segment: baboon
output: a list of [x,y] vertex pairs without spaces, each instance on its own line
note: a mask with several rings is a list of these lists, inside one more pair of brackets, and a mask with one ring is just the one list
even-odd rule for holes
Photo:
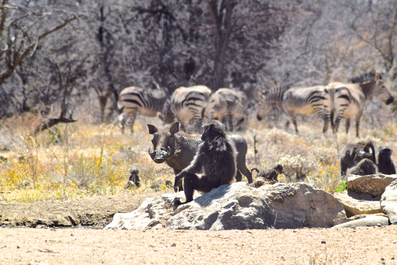
[[[226,134],[226,129],[224,124],[216,120],[214,120],[204,126],[204,131],[201,137],[203,141],[199,146],[196,154],[189,166],[176,175],[174,186],[174,190],[177,191],[179,184],[184,177],[184,189],[186,201],[182,203],[179,199],[175,199],[174,204],[175,208],[182,204],[189,202],[193,200],[193,195],[195,190],[202,192],[207,192],[224,184],[228,184],[232,182],[236,175],[237,170],[236,163],[236,151],[233,143]],[[201,178],[195,174],[203,172]]]
[[254,171],[254,170],[258,172],[257,177],[258,178],[262,178],[269,181],[278,181],[277,179],[278,175],[282,173],[283,169],[283,166],[279,164],[276,165],[268,169],[265,169],[260,171],[256,168],[254,168],[250,171]]
[[356,164],[361,160],[365,158],[372,160],[375,165],[376,163],[375,149],[373,143],[370,141],[367,142],[363,141],[359,141],[361,142],[353,143],[349,143],[345,145],[342,149],[340,157],[340,162],[341,174],[342,176],[346,175],[346,172],[348,168],[352,167]]
[[365,158],[360,161],[354,166],[348,169],[347,170],[347,174],[359,175],[362,176],[374,174],[376,173],[376,167],[375,163],[371,160],[367,158]]
[[250,171],[254,171],[254,170],[258,172],[256,179],[254,181],[250,186],[257,188],[258,188],[266,183],[269,184],[274,184],[279,181],[278,180],[277,178],[279,174],[281,174],[283,170],[283,166],[279,164],[277,164],[269,169],[265,169],[260,171],[256,168],[254,168]]
[[136,168],[132,168],[130,171],[130,175],[128,179],[128,181],[124,188],[124,189],[128,189],[133,187],[135,185],[136,187],[140,187],[141,183],[141,182],[140,178],[138,174],[139,174],[139,170]]
[[396,169],[395,165],[391,159],[392,150],[390,146],[380,146],[378,150],[378,155],[377,157],[378,163],[377,165],[379,173],[388,174],[396,174]]

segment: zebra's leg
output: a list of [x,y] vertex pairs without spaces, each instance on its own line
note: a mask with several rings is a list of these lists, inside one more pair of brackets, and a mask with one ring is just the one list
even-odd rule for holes
[[120,117],[121,131],[122,134],[125,134],[125,127],[126,119],[126,115],[127,114],[123,113],[118,117]]
[[130,119],[129,123],[130,121],[129,125],[131,128],[131,134],[134,134],[134,130],[133,128],[135,120],[137,116],[137,111],[135,111],[131,113],[129,119]]
[[298,135],[299,132],[296,119],[296,116],[293,116],[292,118],[292,122],[294,126],[295,130],[295,131]]
[[328,115],[324,115],[323,118],[324,124],[323,129],[323,133],[326,133],[328,129],[329,122],[329,118]]
[[345,130],[346,134],[348,134],[350,126],[350,118],[347,118],[346,121],[346,126]]
[[342,115],[338,115],[336,118],[334,125],[333,132],[335,134],[337,133],[339,128],[340,122],[342,118]]
[[359,138],[359,130],[360,120],[363,113],[363,110],[361,110],[356,116],[356,137]]
[[[295,113],[294,113],[290,111],[288,112],[287,113],[288,117],[289,115],[289,120],[291,120],[294,126],[295,130],[295,131],[298,135],[299,132],[297,124],[296,117]],[[286,130],[288,129],[289,123],[288,121],[286,124]]]

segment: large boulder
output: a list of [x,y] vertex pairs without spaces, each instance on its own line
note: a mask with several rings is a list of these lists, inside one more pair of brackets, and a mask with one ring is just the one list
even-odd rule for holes
[[385,189],[389,184],[397,179],[397,175],[374,174],[375,175],[356,176],[358,175],[348,175],[348,180],[347,187],[348,191],[352,191],[354,192],[368,194],[374,197],[381,196],[385,190]]
[[347,217],[350,217],[355,215],[368,214],[374,214],[383,212],[381,208],[380,201],[380,196],[376,197],[366,194],[359,193],[348,191],[339,192],[333,195],[342,203],[346,213]]
[[245,182],[239,182],[222,186],[197,198],[192,202],[179,206],[174,212],[172,203],[175,197],[181,198],[184,193],[166,194],[153,199],[148,199],[136,210],[130,213],[120,213],[115,215],[113,221],[104,229],[144,229],[153,228],[214,230],[243,229],[288,228],[317,227],[331,227],[347,218],[342,204],[330,194],[324,191],[316,189],[305,183],[265,185],[257,189],[247,186]]
[[391,224],[397,224],[397,180],[393,181],[390,185],[386,187],[385,191],[382,195],[380,204],[383,211],[387,215],[389,219]]

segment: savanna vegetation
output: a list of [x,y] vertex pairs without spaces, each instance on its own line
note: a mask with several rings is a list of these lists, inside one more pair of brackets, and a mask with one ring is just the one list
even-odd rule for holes
[[[34,137],[27,136],[34,124],[28,117],[22,118],[17,116],[6,121],[2,139],[7,139],[9,145],[4,145],[0,153],[2,161],[0,163],[0,200],[8,202],[14,201],[27,202],[46,200],[61,200],[89,196],[130,192],[134,193],[157,190],[173,191],[172,185],[166,185],[167,180],[173,183],[174,175],[172,170],[164,164],[155,164],[146,151],[151,147],[150,136],[147,131],[146,123],[152,123],[161,126],[161,122],[156,118],[139,118],[136,124],[136,135],[121,135],[120,128],[102,125],[93,125],[83,122],[58,125]],[[320,133],[322,126],[320,120],[313,119],[300,122],[301,133],[297,135],[291,130],[285,131],[281,122],[273,125],[258,122],[254,119],[249,120],[249,129],[242,133],[248,141],[249,147],[247,158],[247,164],[250,169],[254,167],[261,169],[270,167],[277,163],[283,164],[284,172],[279,177],[280,182],[304,181],[332,193],[343,188],[343,181],[340,176],[338,152],[338,148],[345,143],[357,141],[353,131],[349,134],[341,133],[337,135]],[[376,146],[390,144],[395,151],[397,148],[393,134],[397,126],[387,122],[383,127],[374,129],[369,126],[362,126],[365,139],[372,140]],[[138,188],[124,189],[130,168],[139,168],[142,186]]]

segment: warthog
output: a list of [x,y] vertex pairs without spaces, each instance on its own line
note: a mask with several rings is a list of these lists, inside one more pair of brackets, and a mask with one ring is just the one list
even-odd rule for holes
[[[153,145],[153,150],[148,150],[149,153],[153,161],[157,163],[161,163],[166,162],[174,171],[175,175],[176,175],[189,165],[193,159],[198,149],[198,145],[203,141],[198,137],[194,137],[179,130],[179,122],[174,122],[170,128],[159,131],[154,125],[148,124],[149,133],[153,135],[152,143]],[[235,145],[237,152],[236,163],[237,161],[237,168],[236,181],[242,181],[242,174],[246,176],[249,183],[252,183],[252,174],[245,164],[246,155],[248,146],[245,138],[239,135],[229,135]],[[183,190],[182,184],[179,184],[179,191]]]

